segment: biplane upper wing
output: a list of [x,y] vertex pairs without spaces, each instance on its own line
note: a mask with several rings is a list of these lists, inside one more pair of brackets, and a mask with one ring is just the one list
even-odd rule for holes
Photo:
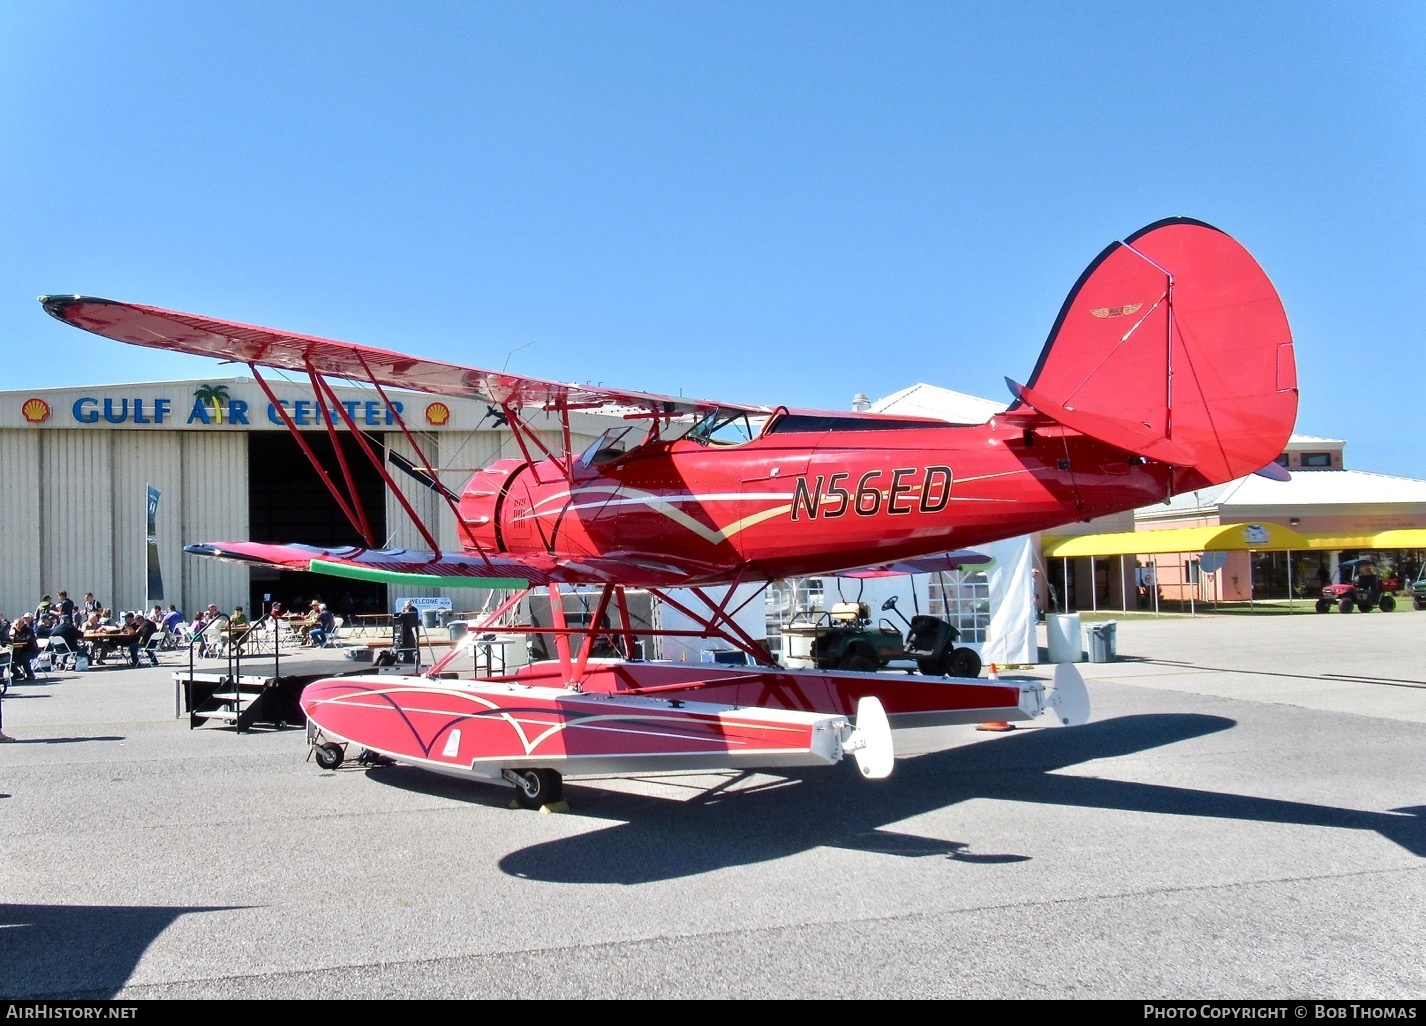
[[475,398],[511,408],[590,410],[612,406],[625,406],[674,416],[722,408],[757,414],[772,413],[772,407],[692,399],[554,381],[514,374],[473,368],[372,347],[94,297],[52,295],[39,297],[46,311],[63,322],[102,336],[136,345],[303,373],[310,373],[456,397]]
[[686,565],[659,564],[612,555],[579,560],[562,560],[403,549],[382,550],[350,546],[323,547],[289,543],[240,542],[197,543],[185,546],[185,552],[230,561],[389,583],[437,583],[445,587],[516,588],[554,584],[590,584],[623,583],[635,576],[646,585],[676,587],[688,581],[691,568]]

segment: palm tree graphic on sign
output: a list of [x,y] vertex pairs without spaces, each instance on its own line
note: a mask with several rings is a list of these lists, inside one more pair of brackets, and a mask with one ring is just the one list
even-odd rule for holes
[[215,423],[222,424],[224,407],[229,397],[228,390],[225,385],[212,385],[206,384],[194,391],[194,397],[211,411]]

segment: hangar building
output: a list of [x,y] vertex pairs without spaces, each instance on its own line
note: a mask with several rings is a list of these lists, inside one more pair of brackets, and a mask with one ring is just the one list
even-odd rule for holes
[[[182,553],[184,543],[244,540],[346,545],[363,543],[290,434],[273,402],[255,379],[235,378],[0,392],[0,462],[6,482],[0,493],[1,610],[11,619],[64,588],[76,602],[88,591],[113,610],[144,609],[150,603],[150,547],[156,555],[164,605],[175,604],[188,616],[212,601],[223,610],[263,608],[266,595],[291,607],[300,599],[322,598],[340,614],[389,611],[386,585],[256,568]],[[498,458],[520,455],[507,428],[498,423],[483,402],[386,389],[441,482],[458,493],[474,470]],[[382,547],[429,548],[339,419],[332,415],[358,489]],[[344,479],[320,409],[308,385],[269,380],[271,390],[338,484]],[[375,389],[333,385],[341,404],[367,436],[418,464],[419,458]],[[446,548],[458,549],[454,520],[438,495],[417,481],[394,471],[400,490]],[[572,416],[572,444],[577,452],[608,425],[595,416]],[[430,590],[429,595],[450,597],[456,609],[470,608],[470,590]],[[149,489],[158,492],[150,538]],[[549,441],[559,439],[553,420]]]

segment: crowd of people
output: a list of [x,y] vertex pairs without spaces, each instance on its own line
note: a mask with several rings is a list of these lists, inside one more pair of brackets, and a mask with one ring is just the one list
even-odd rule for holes
[[[190,620],[173,604],[156,604],[147,612],[135,610],[115,613],[89,592],[77,603],[62,589],[56,598],[45,594],[33,612],[23,612],[11,620],[0,614],[0,648],[9,647],[11,680],[36,680],[34,664],[46,648],[89,664],[103,663],[109,656],[122,652],[131,668],[140,666],[145,655],[153,665],[158,665],[156,647],[180,648],[212,635],[215,625],[221,625],[220,634],[228,641],[238,641],[255,627],[240,604],[225,614],[216,603],[210,603]],[[283,629],[297,636],[303,646],[322,647],[332,638],[338,623],[326,604],[314,598],[305,614],[287,613],[279,602],[272,604],[266,618],[259,616],[265,629]],[[151,643],[157,634],[161,644]]]
[[[56,596],[45,595],[32,612],[19,613],[12,621],[0,613],[0,653],[9,650],[8,667],[0,664],[0,671],[14,681],[37,681],[36,663],[47,649],[51,658],[69,658],[71,667],[81,669],[119,654],[130,667],[139,667],[146,656],[152,665],[159,665],[157,647],[178,648],[201,644],[205,637],[221,636],[225,642],[238,642],[256,628],[298,637],[302,646],[322,647],[330,643],[337,629],[337,620],[324,602],[314,599],[304,614],[287,613],[280,603],[272,603],[268,613],[253,623],[240,605],[225,614],[215,602],[198,611],[190,621],[174,604],[155,604],[147,612],[136,610],[114,612],[88,591],[78,603],[63,589]],[[4,733],[0,719],[0,742],[15,740]],[[201,654],[218,654],[215,646]]]
[[35,680],[34,663],[47,647],[53,654],[72,658],[76,664],[100,662],[111,654],[122,650],[131,666],[140,666],[142,654],[146,653],[152,664],[157,666],[157,657],[150,643],[154,636],[182,622],[182,614],[171,604],[166,611],[156,604],[150,612],[123,611],[117,615],[88,592],[78,604],[62,589],[56,599],[46,594],[33,612],[21,613],[12,621],[0,614],[0,646],[8,645],[11,651],[10,670],[13,680]]

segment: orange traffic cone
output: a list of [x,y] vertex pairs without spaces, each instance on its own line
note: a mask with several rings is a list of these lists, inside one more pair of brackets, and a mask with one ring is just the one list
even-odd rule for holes
[[[1013,724],[1006,721],[988,721],[978,725],[977,730],[996,732],[1006,732],[1015,729]],[[990,681],[999,682],[998,665],[991,663],[987,675]]]

